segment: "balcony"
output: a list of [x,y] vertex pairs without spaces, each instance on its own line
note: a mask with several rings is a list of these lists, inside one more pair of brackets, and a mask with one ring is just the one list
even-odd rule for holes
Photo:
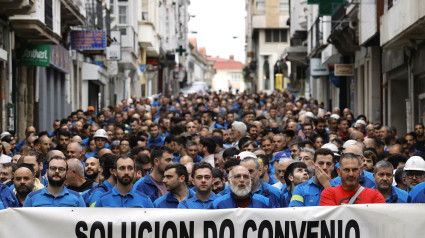
[[25,14],[29,13],[31,9],[34,5],[36,1],[37,0],[0,0],[0,3],[1,7],[0,12],[6,15],[11,16],[17,14]]
[[60,12],[60,4],[53,4],[52,0],[46,0],[44,1],[36,1],[30,13],[21,15],[15,15],[10,17],[10,22],[14,30],[16,35],[24,39],[29,43],[38,44],[59,44],[61,32],[61,22],[60,15],[54,13]]
[[68,26],[76,26],[83,25],[85,22],[85,12],[84,5],[81,0],[61,0],[61,17],[62,23],[67,25]]
[[138,44],[137,39],[138,41],[137,35],[133,27],[129,26],[119,26],[118,28],[121,32],[121,41],[122,57],[121,61],[118,62],[120,66],[124,68],[125,69],[136,70],[137,68],[137,62]]
[[140,46],[147,49],[147,55],[150,56],[157,56],[159,53],[159,45],[160,45],[158,37],[155,28],[152,23],[146,22],[139,22],[138,27],[139,27],[138,32],[139,32],[138,37],[138,41]]
[[383,15],[380,20],[380,45],[385,49],[401,49],[406,46],[413,46],[417,40],[422,40],[425,33],[425,29],[423,26],[425,23],[425,1],[421,0],[404,0],[393,4],[386,14]]

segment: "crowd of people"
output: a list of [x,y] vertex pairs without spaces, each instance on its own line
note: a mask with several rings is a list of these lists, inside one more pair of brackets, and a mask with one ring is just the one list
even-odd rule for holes
[[156,99],[131,97],[114,106],[109,106],[96,113],[93,106],[89,106],[87,111],[77,110],[67,118],[53,121],[53,131],[38,131],[32,125],[25,129],[25,137],[18,141],[14,131],[4,131],[0,136],[0,162],[1,166],[0,187],[0,209],[16,207],[129,207],[197,209],[252,208],[274,208],[374,203],[425,203],[425,142],[424,127],[421,123],[414,126],[415,131],[400,135],[395,128],[370,121],[363,115],[354,116],[348,107],[341,111],[338,107],[327,112],[323,104],[312,99],[296,98],[286,91],[275,91],[271,96],[261,92],[257,94],[219,92],[203,95],[193,94],[186,97],[161,96]]

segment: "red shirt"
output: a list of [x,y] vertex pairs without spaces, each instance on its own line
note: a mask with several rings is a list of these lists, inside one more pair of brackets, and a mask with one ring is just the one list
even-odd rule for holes
[[[340,185],[335,187],[327,188],[322,192],[320,202],[320,206],[332,206],[344,204],[347,204],[351,198],[357,191],[348,191],[343,189],[342,185]],[[377,190],[368,188],[364,188],[362,192],[358,196],[356,199],[355,204],[360,204],[381,203],[385,203],[385,200],[381,193]]]

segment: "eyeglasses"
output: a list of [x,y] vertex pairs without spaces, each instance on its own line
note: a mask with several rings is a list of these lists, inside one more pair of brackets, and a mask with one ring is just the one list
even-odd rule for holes
[[234,179],[238,180],[242,178],[246,180],[250,179],[250,176],[246,174],[236,174],[232,176]]
[[406,175],[409,179],[411,179],[415,176],[417,178],[423,177],[425,174],[425,172],[421,171],[408,171],[407,170]]
[[58,170],[60,172],[65,172],[66,170],[66,168],[62,167],[56,167],[53,166],[49,167],[49,170],[53,172],[56,172]]
[[0,174],[4,176],[8,176],[13,173],[10,172],[1,172]]

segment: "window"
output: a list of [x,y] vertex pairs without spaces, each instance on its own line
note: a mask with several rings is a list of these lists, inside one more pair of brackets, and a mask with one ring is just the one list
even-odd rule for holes
[[260,14],[264,14],[265,12],[265,0],[256,0],[255,3],[255,13]]
[[279,13],[282,14],[288,14],[289,12],[289,5],[288,0],[279,0]]
[[126,5],[121,5],[117,8],[119,9],[119,14],[118,12],[119,18],[119,24],[128,24],[128,18],[127,20],[128,10],[128,6]]
[[288,40],[288,30],[286,29],[266,29],[265,34],[265,42],[287,42]]

